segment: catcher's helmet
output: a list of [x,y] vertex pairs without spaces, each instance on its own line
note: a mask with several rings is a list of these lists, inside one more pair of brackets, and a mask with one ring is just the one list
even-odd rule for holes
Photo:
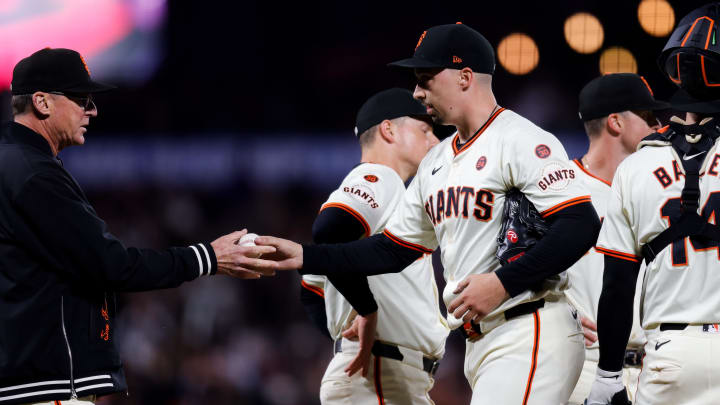
[[720,36],[718,32],[718,23],[720,23],[720,3],[711,3],[693,11],[682,19],[670,37],[658,60],[659,67],[672,81],[696,99],[706,101],[720,99]]

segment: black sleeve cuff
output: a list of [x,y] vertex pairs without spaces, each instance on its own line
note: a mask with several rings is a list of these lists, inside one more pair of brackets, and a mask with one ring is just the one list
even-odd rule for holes
[[187,247],[192,251],[195,261],[191,261],[194,265],[194,269],[196,272],[196,277],[211,275],[217,274],[217,259],[214,251],[210,243],[200,243]]
[[297,271],[302,275],[308,274],[327,275],[324,271],[323,267],[320,266],[323,249],[316,245],[302,244],[303,252],[303,267]]
[[518,270],[513,268],[513,263],[510,263],[495,271],[496,275],[505,289],[512,298],[518,295],[527,290],[524,284],[514,282],[514,274]]

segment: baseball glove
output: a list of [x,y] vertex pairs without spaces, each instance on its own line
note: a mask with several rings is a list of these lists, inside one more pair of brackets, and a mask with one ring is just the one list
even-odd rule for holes
[[524,194],[517,189],[513,188],[506,194],[505,198],[502,222],[502,226],[497,238],[498,247],[496,252],[496,256],[503,265],[513,261],[520,257],[543,237],[549,228],[546,222],[540,215],[537,210]]

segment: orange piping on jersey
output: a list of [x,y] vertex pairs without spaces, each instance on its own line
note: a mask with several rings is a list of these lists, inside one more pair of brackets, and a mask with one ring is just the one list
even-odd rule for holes
[[667,125],[659,129],[658,130],[657,132],[663,134],[661,133],[665,133],[669,128],[669,125]]
[[641,262],[641,257],[637,256],[627,253],[617,251],[600,247],[595,245],[595,250],[600,253],[609,256],[629,261],[636,262]]
[[374,376],[375,388],[378,401],[378,405],[385,405],[384,394],[383,396],[381,381],[381,365],[380,360],[382,359],[378,356],[375,356],[374,365]]
[[596,179],[604,183],[609,186],[611,186],[611,183],[599,177],[594,175],[584,168],[583,164],[577,159],[576,159],[572,161],[585,173],[591,177]]
[[320,288],[311,285],[302,280],[301,282],[301,286],[306,289],[318,295],[323,298],[324,298],[324,290]]
[[560,210],[564,209],[573,205],[579,204],[587,202],[591,202],[591,197],[588,195],[585,196],[577,197],[558,204],[542,212],[541,213],[541,217],[545,218],[560,211]]
[[370,236],[370,232],[371,230],[369,225],[367,221],[363,217],[363,216],[353,209],[347,205],[340,203],[327,203],[321,207],[321,211],[327,208],[333,207],[341,209],[347,212],[357,219],[363,227],[365,231],[365,237]]
[[537,359],[539,347],[540,329],[540,320],[538,310],[533,311],[534,325],[534,335],[532,356],[531,363],[531,367],[526,387],[526,389],[522,405],[526,405],[528,402],[532,386],[534,376],[537,366]]
[[452,146],[455,156],[462,152],[468,149],[473,142],[479,138],[479,137],[489,126],[501,112],[505,111],[505,108],[500,107],[487,121],[460,149],[457,148],[457,140],[459,136],[458,133],[452,141]]
[[430,254],[434,251],[428,249],[421,245],[411,243],[403,240],[396,236],[386,229],[383,233],[384,235],[394,242],[404,247],[421,252],[421,253]]

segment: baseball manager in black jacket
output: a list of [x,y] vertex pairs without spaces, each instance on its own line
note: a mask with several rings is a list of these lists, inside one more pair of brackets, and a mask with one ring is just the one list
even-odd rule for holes
[[13,70],[12,101],[14,120],[0,129],[0,404],[34,403],[43,401],[70,400],[74,403],[92,403],[96,396],[126,390],[126,383],[114,339],[115,291],[141,291],[173,287],[200,277],[218,273],[244,278],[273,274],[273,265],[255,257],[274,252],[274,248],[254,246],[242,247],[236,243],[246,232],[235,232],[211,242],[159,251],[126,247],[109,232],[74,179],[63,167],[56,154],[65,147],[82,144],[91,117],[98,116],[91,94],[113,88],[91,80],[88,68],[79,53],[71,50],[45,48],[20,61]]

